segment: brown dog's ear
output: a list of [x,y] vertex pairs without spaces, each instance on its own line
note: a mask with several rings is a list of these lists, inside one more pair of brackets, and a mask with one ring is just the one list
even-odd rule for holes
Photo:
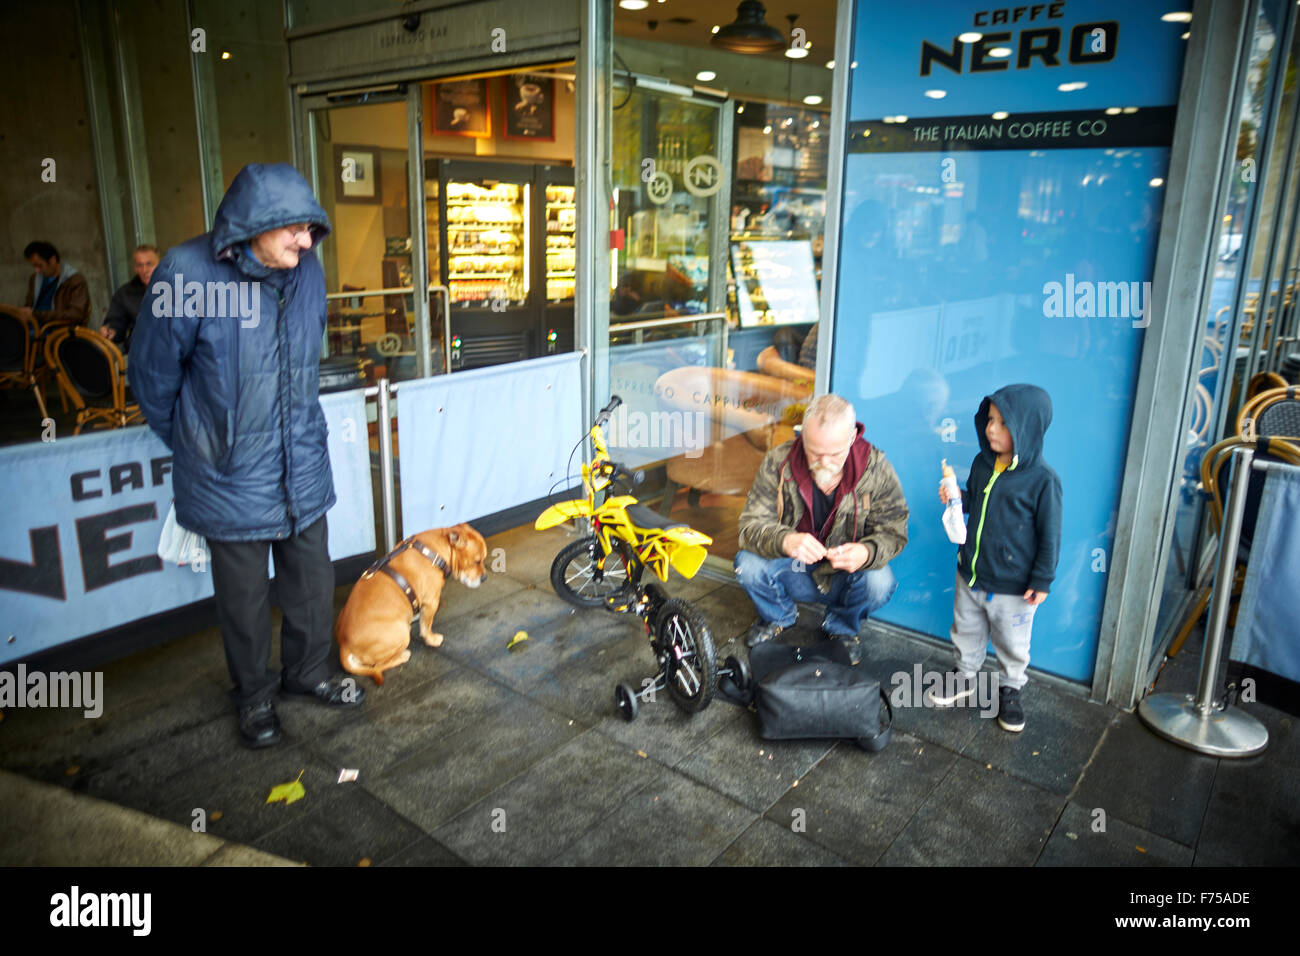
[[456,546],[461,536],[454,530],[449,532],[448,539],[449,543]]

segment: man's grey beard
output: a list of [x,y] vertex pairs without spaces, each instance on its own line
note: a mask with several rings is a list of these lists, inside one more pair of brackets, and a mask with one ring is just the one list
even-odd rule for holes
[[815,480],[819,485],[827,483],[834,479],[839,477],[842,471],[820,464],[815,464],[809,468]]

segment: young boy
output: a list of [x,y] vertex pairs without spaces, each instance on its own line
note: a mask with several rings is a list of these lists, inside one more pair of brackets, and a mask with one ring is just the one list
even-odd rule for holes
[[[982,449],[972,463],[967,490],[963,492],[963,510],[971,515],[965,544],[959,550],[953,625],[950,633],[958,658],[953,672],[931,699],[937,706],[951,706],[976,692],[975,677],[985,659],[990,632],[1000,666],[998,723],[1007,731],[1020,732],[1026,724],[1018,692],[1025,685],[1033,615],[1046,597],[1055,573],[1061,537],[1061,484],[1055,472],[1042,458],[1043,436],[1053,417],[1050,396],[1036,385],[1009,385],[984,398],[975,419]],[[946,505],[949,494],[941,485],[940,498]]]

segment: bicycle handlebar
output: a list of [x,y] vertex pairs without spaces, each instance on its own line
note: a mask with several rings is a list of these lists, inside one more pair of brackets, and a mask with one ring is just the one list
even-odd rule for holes
[[607,422],[611,414],[622,402],[621,397],[615,394],[611,396],[609,403],[599,412],[595,422],[596,425],[602,425]]

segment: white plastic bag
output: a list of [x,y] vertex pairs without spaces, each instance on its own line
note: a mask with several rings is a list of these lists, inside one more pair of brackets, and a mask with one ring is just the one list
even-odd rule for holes
[[954,470],[947,463],[945,458],[942,462],[943,484],[947,488],[949,498],[942,517],[943,526],[951,543],[962,545],[966,542],[967,531],[962,506],[960,489],[957,483]]
[[176,522],[174,500],[163,525],[157,552],[162,560],[180,566],[190,563],[205,564],[207,560],[206,541],[201,535],[183,528]]

